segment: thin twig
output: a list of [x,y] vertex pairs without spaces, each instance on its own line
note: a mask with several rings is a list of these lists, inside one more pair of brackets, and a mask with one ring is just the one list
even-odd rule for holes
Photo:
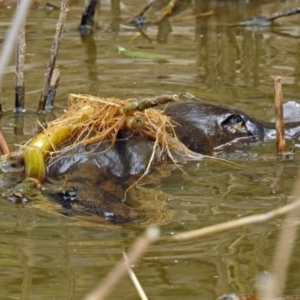
[[44,111],[48,94],[51,80],[57,57],[61,39],[62,34],[64,25],[66,19],[67,13],[69,10],[69,0],[62,0],[60,13],[58,21],[56,28],[56,32],[51,50],[50,59],[48,64],[47,71],[45,78],[43,90],[41,94],[40,100],[39,102],[38,111]]
[[275,13],[276,14],[272,14],[268,16],[266,16],[266,18],[267,20],[272,21],[279,18],[291,16],[295,15],[300,13],[300,7],[298,7],[290,9]]
[[[7,33],[2,49],[0,56],[0,85],[1,87],[2,77],[3,75],[6,67],[9,61],[10,56],[13,51],[13,47],[14,47],[17,36],[21,27],[24,22],[25,18],[26,20],[27,11],[31,2],[31,0],[22,0],[21,2],[20,0],[20,5],[14,16],[13,20],[12,20],[10,28]],[[1,112],[2,112],[2,108],[0,111]],[[0,109],[1,107],[1,103],[0,105]]]
[[84,300],[100,300],[105,298],[111,292],[113,288],[126,273],[127,271],[127,264],[131,265],[135,263],[142,255],[146,251],[150,244],[156,241],[159,237],[159,229],[156,227],[152,227],[147,229],[145,233],[139,238],[136,241],[133,245],[128,254],[128,260],[126,265],[123,260],[118,263],[115,267],[106,277],[98,287],[84,298]]
[[135,17],[139,16],[143,16],[152,5],[153,4],[158,1],[156,0],[151,0],[153,1],[148,1],[150,2],[146,4],[142,9]]
[[293,15],[298,14],[300,13],[300,7],[296,8],[295,8],[287,10],[280,12],[278,12],[264,17],[268,20],[271,21],[272,21],[278,18],[289,16]]
[[127,272],[138,293],[141,299],[144,300],[148,300],[148,299],[138,279],[133,271],[130,266],[128,262],[128,260],[127,256],[125,252],[123,252],[123,256],[125,261],[126,269],[127,267]]
[[163,8],[159,14],[156,18],[156,19],[152,21],[153,26],[154,25],[157,25],[167,18],[168,17],[174,12],[176,6],[179,4],[180,0],[169,0],[169,3],[163,7]]
[[263,16],[265,15],[255,17],[251,19],[246,20],[241,22],[229,25],[230,26],[248,26],[263,25],[267,25],[271,24],[271,22],[278,18],[294,15],[300,13],[300,7],[296,7],[298,8],[295,8],[276,13],[269,15]]
[[281,76],[277,76],[273,78],[274,87],[275,107],[275,117],[276,139],[276,146],[277,154],[280,155],[284,155],[286,151],[285,140],[285,130],[284,126],[283,107],[283,95],[282,91]]

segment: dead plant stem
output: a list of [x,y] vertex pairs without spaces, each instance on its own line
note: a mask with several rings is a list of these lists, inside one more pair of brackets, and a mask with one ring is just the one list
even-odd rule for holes
[[126,254],[127,253],[123,252],[123,256],[125,261],[125,263],[127,270],[129,276],[137,291],[139,295],[142,300],[148,300],[148,299],[144,291],[135,274],[132,269],[128,263],[128,259]]
[[289,210],[281,226],[282,228],[280,232],[279,238],[273,259],[273,263],[271,271],[271,276],[272,277],[268,278],[266,286],[264,288],[264,292],[262,296],[261,294],[261,299],[268,300],[276,299],[281,297],[284,291],[287,273],[288,268],[297,232],[299,222],[300,214],[300,208],[297,204],[300,200],[300,179],[295,185],[294,193],[293,191],[292,195],[292,199],[298,198],[289,205],[291,206],[295,205],[294,209]]
[[124,263],[123,259],[119,262],[99,285],[97,288],[84,298],[84,300],[98,300],[105,299],[112,290],[113,288],[126,273],[127,271],[127,266],[135,263],[143,254],[148,248],[150,244],[158,240],[159,236],[159,229],[156,227],[149,227],[146,231],[141,237],[136,240],[129,252],[127,256],[128,261]]
[[[0,85],[1,87],[2,78],[12,52],[13,52],[13,48],[15,44],[16,39],[22,25],[23,25],[26,18],[28,8],[29,8],[31,1],[32,0],[22,0],[17,10],[11,23],[11,25],[7,33],[2,49],[0,56]],[[0,106],[1,108],[1,103]]]
[[[21,26],[18,37],[16,48],[16,74],[15,95],[15,106],[14,111],[17,112],[25,112],[25,94],[24,73],[25,51],[26,47],[25,36],[25,27],[23,22],[23,26]],[[18,9],[19,11],[20,7],[22,0],[18,0]]]
[[6,155],[10,153],[9,148],[5,139],[3,135],[2,129],[0,127],[0,149],[3,155]]
[[285,140],[284,118],[283,115],[283,97],[282,90],[281,77],[277,76],[273,79],[274,86],[275,106],[275,117],[276,139],[276,146],[277,154],[280,155],[284,155],[286,151]]
[[169,240],[174,241],[178,241],[189,240],[194,238],[198,238],[206,235],[218,233],[248,225],[250,225],[265,222],[275,218],[276,217],[287,213],[296,209],[300,207],[300,198],[296,201],[291,203],[284,206],[268,212],[263,214],[256,215],[250,216],[236,220],[234,220],[227,222],[209,226],[202,228],[186,232],[180,233],[168,238]]
[[266,20],[272,21],[278,18],[284,17],[292,15],[299,14],[300,12],[300,7],[296,7],[298,8],[289,9],[281,12],[279,12],[269,15],[265,16]]
[[62,0],[60,13],[58,21],[56,28],[56,32],[51,50],[50,59],[48,64],[47,71],[45,76],[44,85],[41,95],[38,108],[38,111],[44,111],[48,94],[51,80],[57,57],[61,39],[64,25],[66,19],[67,13],[69,10],[69,0]]

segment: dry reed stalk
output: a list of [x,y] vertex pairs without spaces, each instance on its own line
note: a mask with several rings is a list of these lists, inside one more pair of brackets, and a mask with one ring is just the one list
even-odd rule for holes
[[145,234],[138,238],[130,249],[127,256],[127,262],[124,262],[124,260],[121,260],[95,289],[89,294],[85,296],[84,300],[100,300],[104,299],[112,292],[113,288],[127,272],[127,267],[137,262],[138,260],[148,248],[151,244],[158,240],[159,236],[159,229],[156,227],[151,227],[145,230]]
[[[7,33],[5,38],[0,56],[0,86],[1,88],[2,77],[4,73],[6,67],[9,61],[10,56],[13,51],[13,47],[14,47],[17,36],[24,21],[26,19],[27,11],[30,5],[31,1],[32,0],[22,0],[21,2],[20,0],[20,5],[14,16],[10,27]],[[0,105],[0,112],[2,112],[1,103]]]
[[10,154],[9,148],[5,139],[3,135],[2,129],[0,127],[0,149],[3,155],[7,155]]
[[44,85],[41,95],[38,108],[38,111],[44,111],[49,90],[49,88],[51,80],[55,66],[56,61],[60,44],[62,34],[64,25],[66,19],[67,13],[69,10],[69,0],[62,0],[61,4],[60,13],[58,21],[56,28],[56,32],[51,50],[50,59],[48,64],[47,71],[45,76]]
[[[221,223],[190,231],[176,234],[171,237],[166,238],[167,240],[174,241],[180,241],[193,239],[212,234],[214,234],[238,228],[242,226],[250,225],[269,221],[279,216],[295,210],[300,207],[300,198],[291,203],[284,206],[268,212],[263,214],[256,215],[250,216],[236,220],[228,221],[230,222]],[[299,195],[300,196],[300,192]]]
[[[15,95],[15,106],[14,111],[17,112],[25,112],[25,94],[24,73],[25,51],[26,47],[25,36],[25,29],[24,22],[20,29],[16,46],[16,74]],[[21,5],[22,0],[18,1],[17,9],[19,10]]]
[[126,269],[127,267],[127,272],[131,280],[139,295],[142,300],[148,300],[148,299],[141,285],[138,280],[138,279],[130,266],[128,262],[128,258],[125,252],[123,250],[123,256],[125,261]]
[[275,105],[275,117],[276,139],[276,146],[277,154],[279,155],[283,155],[286,153],[285,136],[284,122],[283,109],[283,99],[282,88],[281,77],[277,76],[273,78],[274,89]]
[[300,179],[296,182],[294,190],[291,196],[292,199],[296,198],[298,199],[287,205],[289,206],[295,206],[294,209],[288,210],[286,217],[281,225],[281,229],[279,238],[273,259],[273,263],[271,271],[271,275],[265,280],[268,281],[264,284],[263,291],[261,291],[261,299],[268,300],[272,300],[278,298],[283,294],[287,275],[287,271],[296,237],[299,223],[300,213],[300,208],[297,204],[300,200]]

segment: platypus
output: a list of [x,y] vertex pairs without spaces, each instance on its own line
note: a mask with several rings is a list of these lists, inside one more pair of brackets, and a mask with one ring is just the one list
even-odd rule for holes
[[[189,102],[170,106],[165,109],[165,113],[174,121],[178,124],[175,129],[177,137],[192,151],[208,155],[212,155],[215,149],[228,143],[238,140],[244,140],[251,141],[271,139],[276,137],[275,127],[275,123],[258,120],[239,110],[233,109],[223,106],[209,104],[196,102]],[[285,124],[285,133],[287,138],[292,138],[300,132],[300,122],[291,122]]]
[[[79,146],[48,161],[47,173],[49,179],[65,180],[64,188],[58,191],[46,190],[45,193],[51,198],[60,203],[69,214],[78,214],[97,215],[114,222],[124,222],[137,220],[138,216],[134,209],[123,202],[125,192],[147,168],[152,152],[154,142],[148,137],[138,134],[127,133],[121,131],[113,148],[110,148],[110,142],[85,147]],[[225,144],[240,140],[254,141],[275,138],[274,123],[262,121],[253,118],[241,111],[221,106],[198,102],[176,103],[165,108],[163,112],[174,121],[176,135],[189,149],[195,152],[207,155],[212,155],[215,149]],[[286,135],[291,137],[300,132],[300,122],[286,123]],[[158,154],[153,164],[159,165],[163,159]]]

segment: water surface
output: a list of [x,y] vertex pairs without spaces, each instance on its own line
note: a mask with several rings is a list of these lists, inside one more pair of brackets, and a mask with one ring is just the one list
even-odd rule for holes
[[[216,14],[210,17],[185,21],[173,19],[162,29],[152,25],[146,30],[153,43],[143,38],[129,41],[136,31],[125,22],[138,13],[145,1],[121,1],[118,12],[118,1],[101,1],[99,27],[92,38],[81,39],[78,30],[82,5],[80,1],[71,1],[71,7],[62,40],[57,64],[62,73],[53,115],[66,109],[68,93],[88,93],[101,96],[115,96],[123,99],[136,97],[140,98],[168,93],[179,94],[183,100],[191,96],[217,104],[225,104],[245,111],[258,118],[270,121],[273,117],[273,98],[272,77],[279,74],[282,78],[285,99],[293,99],[299,102],[300,34],[299,16],[278,19],[271,26],[235,27],[227,26],[253,17],[300,6],[300,0],[282,1],[203,1],[195,7],[197,13],[213,10]],[[265,212],[283,205],[289,201],[289,195],[298,176],[299,157],[279,163],[276,158],[273,141],[248,147],[238,147],[234,152],[218,154],[235,164],[226,164],[210,159],[181,165],[186,174],[175,168],[170,168],[138,189],[136,193],[138,200],[154,204],[153,219],[144,224],[119,226],[69,219],[53,212],[49,203],[32,201],[19,208],[7,200],[6,194],[16,179],[13,175],[3,174],[1,183],[0,218],[0,287],[0,299],[80,299],[103,278],[122,256],[123,249],[127,249],[149,224],[158,224],[164,236]],[[265,224],[253,225],[191,241],[172,243],[160,242],[152,246],[142,260],[133,268],[150,299],[214,299],[225,292],[254,293],[257,274],[269,272],[282,218],[278,218]],[[16,117],[12,112],[14,101],[14,63],[12,58],[2,82],[1,102],[5,111],[1,119],[1,124],[10,146],[24,142],[35,133],[36,111],[59,11],[50,11],[35,5],[29,13],[26,24],[27,51],[26,60],[26,114]],[[298,239],[289,274],[286,294],[299,294],[299,260],[296,254],[300,246]],[[132,50],[170,55],[171,59],[163,60],[135,59],[118,53],[118,45]],[[116,288],[110,299],[139,299],[127,277]],[[14,5],[9,6],[0,6],[0,39],[2,43],[14,10]],[[47,120],[52,118],[52,112],[38,117]],[[168,28],[172,30],[167,36]]]

